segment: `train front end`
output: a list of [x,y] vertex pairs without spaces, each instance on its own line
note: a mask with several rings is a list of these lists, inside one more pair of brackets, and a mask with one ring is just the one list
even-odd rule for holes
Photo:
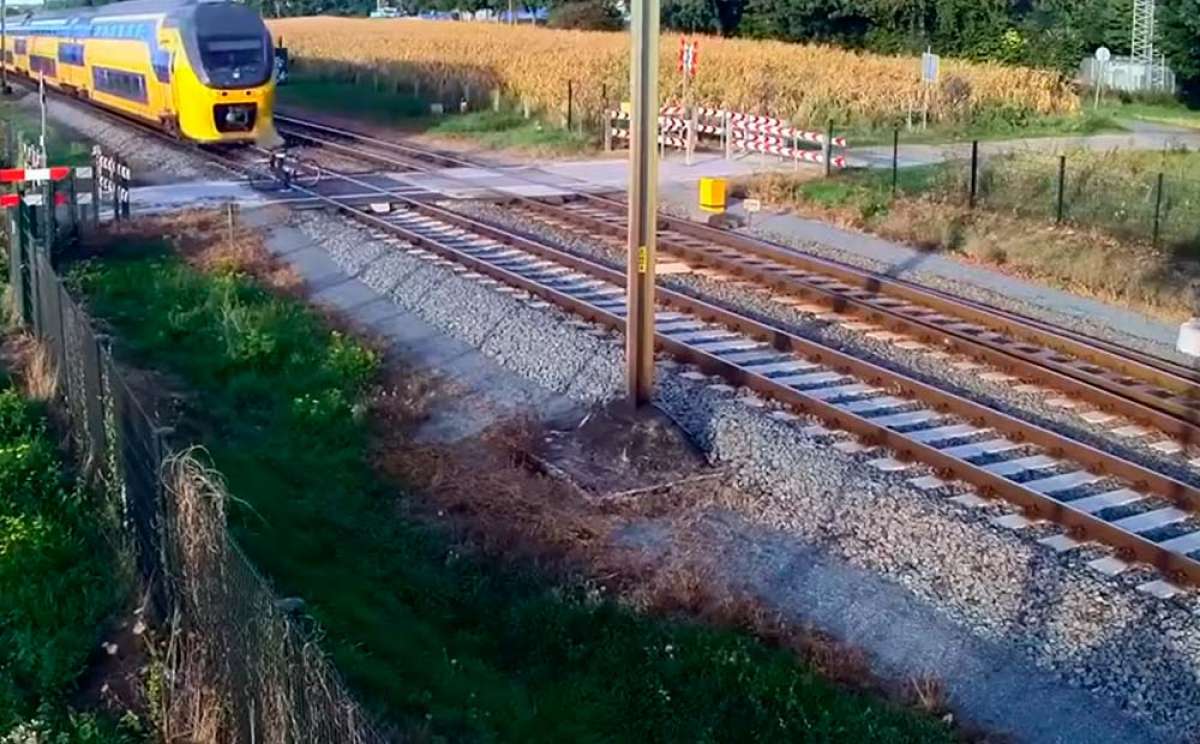
[[[227,3],[199,3],[188,17],[180,23],[180,36],[185,53],[176,58],[173,91],[180,133],[187,138],[204,143],[255,143],[271,145],[278,139],[273,122],[274,82],[273,46],[267,29],[258,14],[244,6]],[[186,63],[181,63],[178,57],[186,56]]]

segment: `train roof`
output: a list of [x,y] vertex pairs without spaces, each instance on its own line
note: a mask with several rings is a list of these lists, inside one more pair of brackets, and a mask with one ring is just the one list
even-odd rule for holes
[[[35,12],[24,17],[30,21],[50,21],[54,20],[73,21],[85,21],[110,17],[171,15],[176,17],[190,15],[189,11],[200,5],[244,5],[230,0],[125,0],[125,1],[90,7],[78,7],[48,11]],[[22,22],[17,20],[18,26]]]

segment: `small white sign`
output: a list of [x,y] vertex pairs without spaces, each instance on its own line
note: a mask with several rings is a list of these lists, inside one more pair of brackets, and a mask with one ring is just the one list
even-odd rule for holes
[[756,213],[761,211],[762,205],[760,200],[755,198],[748,198],[743,201],[743,207],[747,213]]
[[922,54],[921,67],[922,83],[932,84],[936,83],[939,77],[940,65],[940,56],[927,51]]
[[1095,51],[1095,58],[1099,63],[1104,64],[1108,63],[1111,59],[1111,52],[1107,47],[1101,46]]

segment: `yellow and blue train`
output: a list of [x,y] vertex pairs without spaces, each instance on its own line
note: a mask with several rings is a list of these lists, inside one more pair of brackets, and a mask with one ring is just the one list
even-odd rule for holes
[[202,143],[273,142],[276,137],[272,120],[274,56],[270,35],[260,16],[248,7],[224,0],[135,0],[97,7],[33,14],[9,22],[4,62],[10,71],[34,80],[43,78],[48,86],[127,116],[143,120],[179,137]]

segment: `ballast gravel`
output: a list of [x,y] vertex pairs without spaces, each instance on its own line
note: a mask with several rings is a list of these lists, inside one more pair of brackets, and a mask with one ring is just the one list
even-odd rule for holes
[[[1200,486],[1200,472],[1189,466],[1187,457],[1167,455],[1150,446],[1156,439],[1119,437],[1112,432],[1119,424],[1093,424],[1080,417],[1077,411],[1054,407],[1045,402],[1058,396],[1019,392],[1013,383],[991,382],[980,377],[980,370],[955,369],[950,359],[930,355],[927,350],[909,350],[795,309],[771,299],[771,293],[746,282],[716,280],[697,274],[672,274],[658,276],[664,286],[717,303],[864,360],[971,399],[999,411],[1061,433],[1184,482]],[[517,232],[616,268],[623,266],[623,254],[610,243],[518,216],[490,202],[445,202],[441,205]]]
[[[946,493],[922,493],[908,482],[928,472],[916,467],[897,473],[883,473],[866,462],[888,454],[881,451],[846,454],[834,447],[846,437],[809,429],[815,422],[782,415],[772,404],[747,404],[746,395],[665,360],[660,362],[658,402],[717,461],[730,469],[743,497],[728,506],[759,525],[783,531],[896,583],[981,640],[1001,644],[1072,685],[1106,698],[1155,730],[1157,738],[1185,742],[1200,726],[1200,603],[1192,592],[1164,601],[1135,590],[1131,578],[1105,578],[1082,565],[1096,550],[1056,554],[1022,533],[995,526],[990,519],[1009,510],[999,504],[973,509],[950,501]],[[486,284],[459,268],[407,254],[403,243],[382,240],[343,219],[318,212],[297,213],[296,227],[323,246],[344,270],[451,336],[466,340],[505,367],[553,391],[586,402],[600,402],[622,393],[622,339],[554,309]],[[987,685],[985,674],[968,682]]]

